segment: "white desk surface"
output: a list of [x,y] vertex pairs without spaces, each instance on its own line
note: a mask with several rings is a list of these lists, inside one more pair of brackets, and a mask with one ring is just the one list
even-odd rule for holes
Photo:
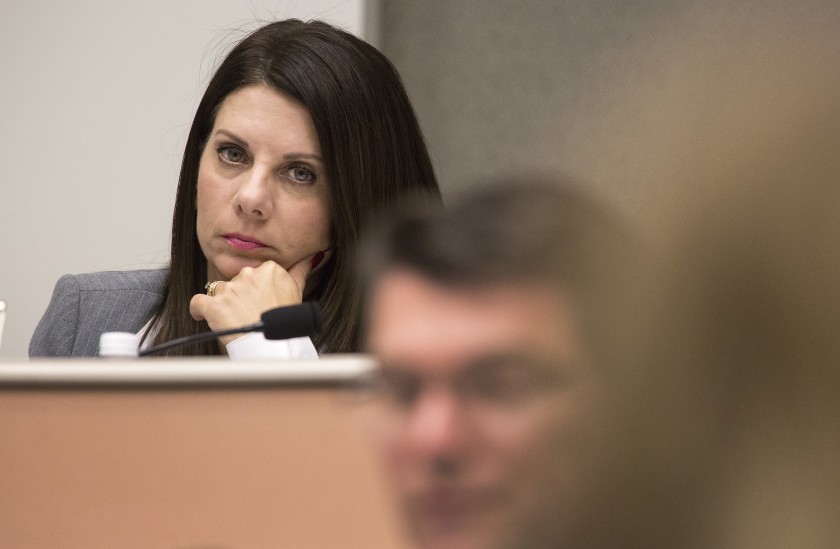
[[148,358],[140,359],[44,359],[0,361],[0,385],[77,384],[83,385],[110,384],[128,385],[159,384],[206,384],[313,383],[340,383],[358,380],[369,374],[375,366],[375,362],[369,355],[348,355],[329,355],[317,360],[290,360],[282,361],[264,360],[232,361],[222,357],[185,359]]

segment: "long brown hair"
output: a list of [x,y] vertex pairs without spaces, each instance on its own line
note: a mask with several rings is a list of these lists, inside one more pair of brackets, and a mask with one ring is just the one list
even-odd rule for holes
[[[164,301],[152,320],[153,344],[209,330],[205,322],[194,322],[188,313],[191,296],[202,291],[207,279],[207,265],[196,236],[196,187],[201,155],[223,100],[233,92],[247,85],[262,84],[292,97],[307,107],[317,132],[331,190],[334,252],[318,282],[308,283],[303,295],[306,300],[319,300],[323,318],[322,334],[312,338],[317,348],[331,352],[355,352],[359,350],[359,293],[354,268],[354,256],[359,233],[371,218],[379,216],[404,198],[419,194],[434,202],[441,200],[439,188],[420,127],[396,69],[384,55],[359,38],[323,22],[291,19],[267,24],[242,39],[224,59],[208,85],[192,123],[184,153],[174,211],[169,275]],[[172,349],[171,355],[219,355],[217,343],[213,341]]]

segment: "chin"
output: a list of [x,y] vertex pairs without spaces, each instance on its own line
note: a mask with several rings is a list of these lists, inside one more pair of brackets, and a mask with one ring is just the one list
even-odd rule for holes
[[257,259],[231,258],[220,261],[216,264],[216,271],[222,276],[224,280],[230,280],[240,273],[243,268],[248,267],[257,268],[266,260]]
[[458,524],[444,524],[431,520],[415,521],[413,526],[415,538],[418,542],[418,547],[425,549],[493,549],[497,547],[499,540],[495,539],[493,529],[472,521]]
[[432,535],[420,540],[419,547],[423,549],[492,549],[496,546],[488,541],[484,535],[477,533],[462,532],[458,533],[440,534]]

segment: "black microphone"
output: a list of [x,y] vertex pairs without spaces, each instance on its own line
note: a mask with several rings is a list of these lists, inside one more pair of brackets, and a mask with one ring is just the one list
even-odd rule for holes
[[321,313],[317,302],[308,301],[297,305],[276,308],[267,311],[261,315],[261,329],[267,339],[272,340],[287,339],[312,335],[321,329]]
[[299,304],[272,309],[265,312],[261,315],[261,321],[253,324],[231,329],[201,333],[172,340],[162,344],[139,351],[138,356],[145,356],[158,353],[181,345],[209,340],[222,336],[243,333],[262,331],[267,339],[272,340],[288,339],[313,335],[321,329],[321,313],[317,302],[307,301]]

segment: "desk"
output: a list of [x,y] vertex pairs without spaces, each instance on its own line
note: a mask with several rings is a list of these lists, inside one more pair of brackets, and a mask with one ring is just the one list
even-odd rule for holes
[[[377,461],[367,443],[349,394],[320,380],[313,383],[254,379],[198,382],[168,381],[115,382],[112,364],[102,370],[107,383],[23,382],[9,373],[19,366],[50,368],[56,363],[0,365],[0,543],[3,547],[50,548],[258,548],[407,547]],[[158,361],[152,367],[165,371],[188,367],[188,361]],[[98,361],[64,361],[62,366],[79,369],[103,367]],[[201,361],[217,374],[237,366],[230,362]]]

